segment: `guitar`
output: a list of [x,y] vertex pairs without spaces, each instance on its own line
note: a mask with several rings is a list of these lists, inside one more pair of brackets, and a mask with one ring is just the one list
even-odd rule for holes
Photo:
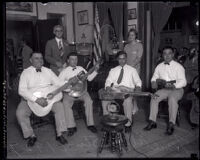
[[[69,83],[65,83],[64,85],[58,88],[58,87],[53,85],[46,87],[38,89],[31,90],[32,94],[38,98],[46,98],[48,105],[44,107],[39,105],[38,103],[31,101],[27,101],[28,105],[33,112],[35,114],[40,117],[42,117],[48,114],[51,110],[54,103],[61,100],[62,98],[62,93],[61,91],[68,88],[71,84]],[[52,98],[49,98],[50,93],[52,96],[53,94]]]
[[76,76],[77,80],[73,83],[72,82],[72,86],[71,88],[69,93],[68,91],[68,95],[70,95],[72,97],[77,98],[83,95],[84,91],[85,92],[87,88],[87,78],[95,69],[97,65],[101,65],[103,62],[102,58],[101,60],[100,58],[93,67],[89,69],[89,70],[86,74],[84,71],[78,72],[80,73]]
[[123,91],[125,92],[119,91],[121,92],[117,91],[118,92],[114,91],[115,90],[109,92],[103,88],[98,91],[99,97],[102,100],[107,100],[120,99],[124,99],[128,96],[146,96],[155,97],[159,97],[157,96],[159,95],[155,94],[148,92],[137,91],[127,92]]

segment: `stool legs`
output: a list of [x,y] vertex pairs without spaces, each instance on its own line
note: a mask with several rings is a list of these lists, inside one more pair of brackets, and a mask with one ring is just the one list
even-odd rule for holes
[[114,152],[115,152],[116,144],[116,131],[112,131],[111,134],[111,151]]
[[121,138],[121,133],[117,133],[116,136],[116,147],[118,151],[119,155],[123,154],[122,153],[122,149]]
[[108,131],[104,130],[102,138],[100,142],[100,145],[98,149],[98,153],[101,153],[105,144],[109,144],[111,148],[111,152],[116,152],[116,150],[119,154],[119,157],[122,153],[122,145],[124,146],[126,151],[127,151],[127,142],[125,136],[123,132],[123,130],[117,131],[116,130]]
[[107,139],[107,137],[109,133],[106,131],[104,131],[103,134],[103,136],[101,140],[100,145],[98,149],[98,153],[101,153],[104,145]]
[[121,132],[122,140],[126,150],[127,152],[127,142],[125,136],[123,132]]

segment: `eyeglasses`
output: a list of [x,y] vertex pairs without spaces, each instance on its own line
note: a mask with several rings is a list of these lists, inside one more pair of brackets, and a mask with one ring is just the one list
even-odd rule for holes
[[55,32],[63,32],[63,30],[55,30]]

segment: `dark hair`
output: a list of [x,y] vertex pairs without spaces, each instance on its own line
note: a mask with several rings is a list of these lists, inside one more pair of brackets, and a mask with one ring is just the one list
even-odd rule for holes
[[119,51],[118,53],[117,51],[116,58],[117,58],[121,55],[125,55],[127,58],[127,53],[123,51]]
[[53,28],[53,34],[55,32],[56,28],[61,28],[63,31],[64,27],[61,25],[55,25]]
[[37,51],[33,51],[30,55],[29,59],[30,58],[34,55],[32,54],[37,54],[35,53],[40,54],[43,56],[43,54],[41,52]]
[[130,34],[130,32],[134,32],[137,39],[138,35],[138,34],[136,30],[137,29],[131,28],[128,33],[128,38]]
[[70,56],[77,56],[78,58],[78,56],[77,52],[71,52],[67,55],[67,59],[69,59]]
[[174,54],[174,48],[170,46],[165,46],[164,48],[163,46],[162,52],[167,49],[170,49]]

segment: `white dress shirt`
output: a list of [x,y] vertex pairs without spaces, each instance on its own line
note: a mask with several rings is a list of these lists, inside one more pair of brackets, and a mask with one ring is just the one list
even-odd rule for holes
[[[80,66],[76,66],[75,70],[73,67],[69,66],[67,67],[63,70],[61,72],[59,75],[59,79],[64,83],[68,82],[69,79],[77,75],[82,71],[84,71],[86,74],[87,72],[84,68]],[[88,75],[87,79],[88,81],[92,81],[98,73],[95,71],[93,72],[89,75]]]
[[135,86],[137,86],[141,87],[142,85],[141,79],[140,78],[135,68],[134,68],[129,65],[125,64],[123,68],[124,70],[124,72],[122,80],[118,85],[117,81],[119,76],[122,68],[121,66],[117,66],[117,67],[111,69],[105,83],[105,88],[108,87],[110,87],[113,82],[114,87],[115,86],[121,86],[121,85],[131,88],[133,88],[134,90]]
[[36,72],[36,69],[32,66],[29,67],[23,71],[20,77],[19,86],[19,90],[18,88],[19,95],[20,95],[27,100],[31,101],[35,101],[37,98],[37,97],[33,95],[32,91],[48,87],[49,86],[54,85],[59,87],[63,85],[65,83],[62,83],[52,70],[48,68],[44,67],[41,68],[41,72]]
[[169,65],[163,63],[165,62],[160,63],[155,69],[153,76],[151,80],[151,82],[154,81],[156,81],[156,79],[162,79],[168,81],[176,80],[176,83],[174,84],[176,88],[181,88],[185,87],[187,83],[185,75],[185,70],[182,65],[177,62],[173,60],[169,63]]

